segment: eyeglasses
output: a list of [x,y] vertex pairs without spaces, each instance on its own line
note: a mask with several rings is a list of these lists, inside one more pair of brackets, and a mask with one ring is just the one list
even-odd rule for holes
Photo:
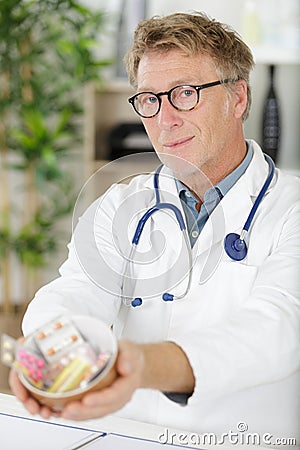
[[204,89],[226,83],[234,82],[237,80],[226,79],[224,80],[220,80],[196,86],[192,85],[182,85],[174,87],[168,91],[160,92],[156,94],[152,92],[141,92],[129,98],[128,100],[131,104],[138,115],[144,118],[151,118],[158,114],[160,110],[162,101],[161,97],[166,94],[170,103],[177,111],[189,111],[194,109],[198,104],[200,100],[200,91]]

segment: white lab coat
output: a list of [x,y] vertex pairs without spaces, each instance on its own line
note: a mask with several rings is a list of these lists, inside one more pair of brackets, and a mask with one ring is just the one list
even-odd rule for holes
[[[193,264],[192,286],[185,299],[166,303],[159,298],[164,291],[181,294],[187,281],[187,259],[180,230],[171,212],[157,212],[148,221],[138,246],[138,257],[149,264],[135,264],[130,267],[134,281],[127,282],[128,293],[137,296],[145,296],[143,306],[135,308],[125,307],[119,299],[121,276],[125,268],[122,253],[129,254],[130,241],[141,213],[154,204],[153,175],[142,175],[133,179],[129,185],[116,185],[90,207],[80,220],[69,247],[69,257],[60,270],[60,277],[41,289],[32,301],[24,318],[23,327],[25,334],[60,314],[91,314],[114,326],[115,335],[141,342],[175,341],[184,350],[194,371],[196,381],[195,390],[185,407],[175,403],[159,392],[150,390],[138,390],[118,415],[199,433],[210,432],[219,434],[237,430],[238,423],[246,422],[250,433],[267,433],[279,437],[299,437],[300,411],[299,393],[300,291],[300,180],[276,169],[274,178],[256,214],[247,238],[248,254],[245,260],[238,262],[230,260],[223,248],[223,240],[227,233],[241,231],[251,208],[268,174],[268,166],[258,145],[252,141],[254,153],[251,163],[245,173],[225,196],[210,217],[193,249]],[[174,180],[163,175],[169,172],[164,168],[160,179],[161,201],[170,201],[181,208]]]

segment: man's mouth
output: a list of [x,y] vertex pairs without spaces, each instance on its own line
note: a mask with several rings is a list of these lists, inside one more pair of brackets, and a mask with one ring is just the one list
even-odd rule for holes
[[165,149],[170,150],[176,149],[189,143],[193,140],[194,136],[191,137],[183,138],[176,140],[164,143],[163,146]]

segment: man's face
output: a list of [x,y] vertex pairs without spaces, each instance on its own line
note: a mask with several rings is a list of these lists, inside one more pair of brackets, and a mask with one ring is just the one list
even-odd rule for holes
[[[190,111],[178,111],[170,104],[166,95],[161,96],[162,103],[160,111],[155,117],[142,119],[149,137],[160,159],[176,172],[192,172],[200,169],[208,175],[216,164],[221,164],[224,159],[230,157],[234,136],[238,129],[234,105],[234,101],[229,97],[223,86],[219,85],[200,91],[200,101],[196,108]],[[207,55],[200,54],[195,56],[188,56],[180,50],[172,50],[166,53],[149,52],[144,55],[140,62],[137,76],[138,92],[149,91],[156,93],[169,90],[177,85],[199,85],[219,80],[212,59]]]

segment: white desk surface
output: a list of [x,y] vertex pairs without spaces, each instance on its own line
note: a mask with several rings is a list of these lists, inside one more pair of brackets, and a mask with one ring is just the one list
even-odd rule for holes
[[[108,433],[126,434],[135,437],[143,437],[147,439],[157,440],[160,433],[164,431],[165,428],[154,425],[135,421],[122,418],[118,418],[114,416],[107,416],[100,419],[79,422],[75,421],[70,421],[53,417],[50,418],[50,422],[55,423],[69,425],[73,427],[75,426],[87,428],[98,431],[102,431]],[[39,420],[44,420],[38,416],[31,416],[19,401],[14,396],[0,393],[0,412],[3,413],[14,415],[21,417],[33,417]]]
[[[165,427],[155,425],[136,421],[113,416],[106,416],[105,418],[79,422],[65,420],[54,417],[50,419],[51,423],[61,424],[73,427],[79,427],[109,433],[115,433],[132,437],[157,441],[160,434],[165,432]],[[0,413],[12,415],[27,418],[32,417],[18,400],[14,396],[0,393]],[[193,448],[206,448],[212,449],[216,448],[224,450],[228,449],[233,450],[233,448],[237,450],[243,446],[232,446],[228,445],[216,446],[207,446],[201,445],[201,447],[193,445]],[[262,449],[262,447],[247,445],[247,450],[253,450]],[[177,434],[183,433],[187,434],[187,431],[171,430],[168,426],[168,430]],[[39,416],[34,416],[34,418],[43,421]],[[187,448],[186,444],[181,447],[183,448]],[[167,446],[161,445],[162,449]],[[180,442],[173,442],[178,445]],[[175,445],[174,449],[179,449]]]

